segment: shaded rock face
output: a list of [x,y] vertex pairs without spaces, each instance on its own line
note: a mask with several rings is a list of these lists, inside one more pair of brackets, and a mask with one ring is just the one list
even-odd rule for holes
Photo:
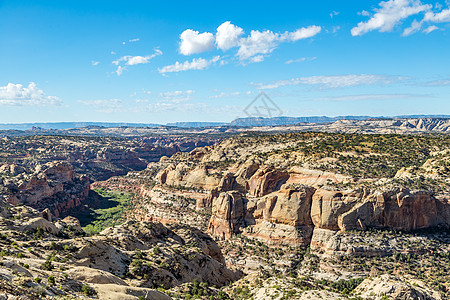
[[263,196],[268,194],[278,189],[282,184],[286,182],[289,177],[288,172],[281,171],[270,168],[265,169],[260,169],[250,178],[249,183],[249,188],[248,193],[253,196]]
[[326,229],[337,230],[339,229],[338,222],[338,217],[343,213],[351,209],[358,201],[361,197],[360,193],[352,191],[331,191],[319,189],[313,196],[311,211],[311,217],[313,222],[316,227]]
[[214,199],[212,205],[212,216],[209,225],[209,230],[213,236],[222,239],[230,238],[234,234],[241,233],[245,226],[247,227],[245,233],[249,235],[267,240],[270,242],[279,242],[287,244],[299,244],[308,243],[312,234],[313,225],[309,214],[314,188],[291,188],[278,191],[259,199],[244,199],[239,191],[224,192]]
[[361,201],[355,204],[348,210],[342,213],[338,217],[338,229],[345,231],[350,230],[364,230],[368,227],[385,228],[389,228],[408,231],[436,226],[442,224],[449,224],[449,220],[445,214],[445,209],[439,212],[438,207],[448,206],[444,200],[434,197],[431,193],[422,191],[396,190],[383,192],[379,191],[372,191],[359,194]]
[[298,245],[309,244],[314,229],[321,229],[335,231],[364,230],[370,227],[377,228],[387,228],[408,231],[450,224],[448,199],[442,196],[436,197],[429,192],[400,189],[383,191],[362,189],[358,190],[352,190],[335,191],[302,187],[284,187],[263,197],[245,199],[239,191],[221,192],[218,197],[212,199],[212,215],[209,225],[209,231],[215,238],[224,239],[240,233],[264,239],[270,243],[278,243]]
[[6,189],[2,194],[13,205],[22,204],[30,206],[39,210],[43,210],[48,209],[50,213],[57,217],[61,216],[65,212],[70,209],[80,205],[87,198],[90,188],[89,179],[85,176],[77,176],[74,171],[72,166],[66,162],[52,162],[37,166],[34,173],[30,174],[22,174],[2,182]]

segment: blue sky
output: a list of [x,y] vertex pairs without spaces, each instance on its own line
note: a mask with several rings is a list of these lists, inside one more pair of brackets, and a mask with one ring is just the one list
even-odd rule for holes
[[158,3],[151,1],[22,1],[0,0],[0,123],[24,122],[94,121],[161,123],[180,121],[227,121],[246,116],[243,110],[261,91],[265,92],[287,116],[340,115],[355,115],[450,114],[450,10],[448,1],[389,0],[385,1],[229,1],[225,3],[206,1],[175,1]]

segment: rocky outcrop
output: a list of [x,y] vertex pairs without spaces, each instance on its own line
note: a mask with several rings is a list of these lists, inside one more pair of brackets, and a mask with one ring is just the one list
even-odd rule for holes
[[318,189],[314,194],[312,198],[311,212],[311,218],[315,227],[334,230],[339,230],[338,221],[339,216],[351,209],[362,197],[362,193],[361,192],[349,190],[345,191],[331,191],[322,189]]
[[304,244],[309,242],[312,232],[312,223],[309,212],[311,207],[311,198],[315,188],[303,187],[290,187],[270,194],[262,198],[248,199],[244,199],[238,191],[224,192],[214,199],[212,205],[212,215],[209,225],[209,232],[217,238],[223,239],[228,238],[235,234],[240,233],[245,229],[244,233],[259,238],[272,242],[287,244]]
[[[364,230],[368,227],[383,228],[388,228],[408,231],[432,227],[442,224],[449,224],[450,221],[447,216],[447,209],[448,201],[445,197],[437,198],[430,192],[422,191],[411,191],[406,189],[382,190],[369,190],[365,189],[353,191],[352,190],[338,191],[319,190],[314,194],[313,199],[311,213],[311,217],[314,223],[317,228],[346,231],[351,230]],[[441,210],[437,209],[439,206]]]
[[415,279],[411,279],[407,280],[403,278],[385,274],[378,277],[365,279],[353,292],[364,299],[374,299],[379,300],[389,298],[387,299],[400,300],[417,299],[438,300],[443,299],[438,292],[431,289],[422,281]]
[[209,232],[216,238],[225,239],[239,233],[263,239],[270,243],[292,244],[297,245],[306,244],[310,242],[313,229],[328,230],[331,234],[338,231],[365,230],[369,228],[385,228],[408,231],[432,227],[439,225],[450,225],[448,198],[442,196],[436,197],[431,193],[423,191],[412,191],[404,189],[382,190],[359,189],[355,190],[343,190],[315,189],[311,187],[286,185],[279,190],[262,197],[250,197],[246,199],[239,191],[222,192],[216,198],[212,197],[212,215],[209,225]]
[[312,196],[314,192],[314,188],[299,186],[301,187],[292,187],[279,190],[264,197],[257,201],[249,201],[248,207],[248,211],[252,216],[247,216],[247,220],[252,219],[255,225],[248,228],[245,232],[252,236],[263,239],[271,243],[290,245],[304,245],[309,243],[312,234],[313,226],[310,214]]
[[152,289],[140,287],[125,286],[121,285],[113,284],[92,284],[93,287],[97,293],[99,299],[120,300],[134,300],[138,299],[159,300],[168,300],[172,299],[172,298],[158,291]]
[[245,218],[247,209],[246,208],[245,201],[240,193],[236,191],[222,192],[218,197],[213,200],[212,207],[212,216],[208,228],[212,235],[221,239],[230,238],[234,234],[239,233],[241,227],[245,226]]
[[258,197],[266,195],[280,188],[282,184],[286,182],[289,177],[288,172],[284,171],[277,170],[270,167],[266,167],[268,168],[258,169],[255,173],[250,179],[248,185],[248,192],[250,195]]
[[75,174],[72,165],[66,162],[51,162],[36,167],[33,173],[29,174],[22,173],[17,176],[2,181],[6,189],[2,193],[4,198],[8,199],[9,202],[15,205],[20,204],[28,205],[37,209],[42,210],[48,209],[55,217],[58,217],[68,210],[78,206],[87,198],[90,188],[89,179],[85,176],[79,176]]

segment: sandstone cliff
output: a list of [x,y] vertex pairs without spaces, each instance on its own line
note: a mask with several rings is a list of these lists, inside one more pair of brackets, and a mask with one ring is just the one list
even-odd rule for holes
[[70,209],[80,205],[87,198],[90,188],[89,179],[85,176],[76,175],[71,165],[66,162],[53,162],[42,165],[37,165],[34,170],[22,173],[18,175],[3,179],[3,189],[0,195],[9,202],[15,205],[20,204],[30,206],[40,210],[49,209],[54,216],[58,217],[63,213]]

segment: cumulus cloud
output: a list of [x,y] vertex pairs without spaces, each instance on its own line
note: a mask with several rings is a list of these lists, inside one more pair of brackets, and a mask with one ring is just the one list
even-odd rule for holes
[[260,62],[278,46],[281,42],[294,42],[303,39],[310,38],[321,32],[322,28],[316,25],[300,28],[291,32],[277,33],[270,30],[261,31],[257,30],[252,30],[248,36],[242,37],[244,30],[228,21],[226,21],[219,26],[215,35],[208,32],[200,33],[187,28],[180,36],[181,41],[179,50],[181,54],[188,55],[208,51],[213,49],[215,42],[217,49],[224,51],[234,48],[238,48],[236,55],[240,61]]
[[101,62],[97,61],[92,60],[91,62],[92,66],[96,66]]
[[[388,32],[393,30],[395,26],[402,23],[408,17],[419,14],[419,13],[428,11],[433,7],[428,4],[423,4],[418,0],[391,0],[387,1],[383,1],[379,3],[379,8],[374,9],[375,12],[367,22],[360,22],[357,26],[351,29],[351,34],[354,36],[360,36],[374,30],[377,30],[381,32]],[[412,32],[415,29],[411,29]]]
[[426,13],[424,19],[424,21],[429,22],[439,23],[443,23],[450,22],[450,8],[446,9],[445,9],[437,13],[431,12],[431,11]]
[[286,86],[299,85],[313,85],[318,86],[324,88],[341,88],[358,86],[363,85],[386,84],[401,80],[401,78],[388,76],[367,74],[350,74],[346,75],[322,76],[317,76],[294,78],[286,80],[281,80],[266,84],[260,83],[253,84],[259,89],[273,89]]
[[18,106],[33,105],[58,105],[62,103],[62,102],[58,97],[54,96],[47,96],[43,90],[39,89],[35,83],[31,82],[28,86],[24,86],[21,84],[17,84],[9,83],[5,86],[0,87],[0,105],[14,105]]
[[269,30],[263,31],[252,30],[250,34],[247,38],[242,38],[239,44],[237,55],[240,60],[248,60],[252,62],[258,62],[263,61],[266,55],[272,53],[275,48],[282,42],[290,41],[294,42],[303,39],[310,38],[320,33],[322,27],[313,25],[312,26],[301,28],[291,32],[279,33],[275,33]]
[[234,25],[229,21],[222,23],[217,29],[216,38],[216,42],[217,48],[222,50],[225,51],[230,49],[239,45],[239,40],[240,36],[244,33],[243,29],[239,27]]
[[213,64],[217,62],[220,58],[220,56],[216,56],[209,60],[207,60],[202,58],[194,59],[191,61],[186,61],[182,63],[178,62],[178,60],[175,64],[171,65],[165,66],[164,67],[159,69],[159,72],[162,74],[174,72],[178,72],[192,70],[202,70],[206,69]]
[[262,32],[256,30],[252,30],[250,36],[241,40],[239,49],[237,53],[240,60],[245,60],[249,59],[254,62],[258,62],[263,60],[263,55],[270,53],[275,49],[278,43],[279,36],[271,31],[267,30]]
[[161,50],[157,49],[155,49],[153,54],[145,56],[129,56],[131,55],[124,56],[112,62],[115,65],[119,67],[115,71],[118,76],[120,76],[126,68],[126,66],[131,66],[141,64],[145,64],[149,63],[151,59],[155,57],[163,54]]
[[180,36],[181,41],[179,48],[180,53],[184,55],[188,55],[205,52],[214,48],[214,36],[212,33],[206,32],[200,34],[198,31],[190,30],[192,29],[186,29]]
[[[405,30],[403,34],[405,36],[412,34],[422,29],[423,24],[427,22],[430,23],[445,23],[450,22],[450,9],[445,9],[439,12],[428,11],[420,22],[414,20],[410,27],[406,29]],[[424,33],[428,34],[438,29],[439,28],[435,25],[431,25],[429,26],[423,30]],[[438,9],[443,8],[439,5],[435,7]]]

